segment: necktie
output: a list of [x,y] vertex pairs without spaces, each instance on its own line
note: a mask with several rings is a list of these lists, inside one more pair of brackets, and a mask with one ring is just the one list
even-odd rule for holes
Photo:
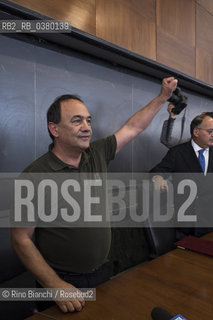
[[202,171],[205,172],[205,159],[203,154],[205,150],[206,149],[201,149],[197,152],[199,152],[198,159],[202,168]]

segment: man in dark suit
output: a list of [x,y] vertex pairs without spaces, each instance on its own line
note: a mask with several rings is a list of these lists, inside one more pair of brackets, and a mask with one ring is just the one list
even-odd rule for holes
[[[191,211],[201,216],[201,213],[205,221],[210,217],[209,212],[209,200],[211,197],[211,186],[210,175],[207,179],[207,173],[213,173],[213,113],[208,112],[197,116],[192,120],[190,128],[191,136],[191,140],[185,143],[176,146],[170,149],[160,163],[155,166],[151,171],[152,172],[165,173],[162,175],[155,175],[153,178],[154,185],[156,189],[162,192],[168,190],[168,185],[166,179],[170,173],[181,173],[184,175],[175,175],[175,186],[176,188],[181,179],[186,178],[186,176],[194,178],[198,189],[196,198],[191,207]],[[210,230],[207,228],[203,229],[199,228],[188,228],[182,230],[186,234],[192,233],[196,235],[200,235]],[[178,204],[179,198],[175,189],[175,209],[179,208],[180,202]],[[193,173],[201,173],[198,175],[193,175]],[[205,226],[206,228],[206,221]]]

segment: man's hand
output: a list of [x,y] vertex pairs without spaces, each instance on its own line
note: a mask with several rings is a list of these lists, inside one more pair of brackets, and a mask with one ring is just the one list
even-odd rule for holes
[[158,175],[153,177],[154,189],[157,191],[164,192],[166,191],[167,193],[168,189],[168,185],[166,180],[162,178],[164,177]]
[[176,88],[177,86],[178,80],[173,77],[171,77],[163,79],[162,84],[160,95],[165,102],[171,97],[172,93]]
[[[58,306],[62,312],[66,313],[68,312],[81,311],[85,305],[85,302],[83,298],[75,298],[77,299],[69,300],[59,300],[55,301]],[[57,284],[57,288],[68,289],[69,289],[73,292],[81,292],[81,291],[72,285],[62,280]]]
[[170,104],[169,102],[168,107],[167,109],[170,117],[171,118],[175,119],[176,118],[176,114],[173,113],[172,110],[175,106],[171,103]]

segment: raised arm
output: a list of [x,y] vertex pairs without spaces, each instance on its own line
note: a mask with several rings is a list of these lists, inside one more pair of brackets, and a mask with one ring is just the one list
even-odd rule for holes
[[[72,285],[62,280],[50,266],[46,262],[43,257],[34,244],[31,238],[34,232],[34,228],[28,228],[11,228],[11,242],[13,247],[20,259],[29,271],[35,276],[36,280],[40,283],[42,287],[47,288],[75,288]],[[78,299],[70,301],[56,301],[57,304],[63,312],[72,312],[76,310],[79,311],[81,310],[85,303],[82,299]]]
[[127,121],[119,130],[115,132],[117,142],[117,146],[116,153],[120,151],[120,149],[133,139],[144,130],[145,130],[159,110],[160,110],[163,105],[172,94],[172,92],[176,89],[177,85],[177,81],[174,77],[171,77],[163,79],[162,84],[161,90],[158,96],[151,101],[148,105],[141,109],[137,112],[130,118]]

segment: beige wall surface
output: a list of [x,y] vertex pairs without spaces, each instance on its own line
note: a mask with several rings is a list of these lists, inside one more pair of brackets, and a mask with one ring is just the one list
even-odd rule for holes
[[206,82],[213,84],[213,1],[211,0],[59,0],[12,0],[16,3],[48,16],[58,19],[65,20],[69,20],[73,26],[103,39],[113,43],[170,67]]

